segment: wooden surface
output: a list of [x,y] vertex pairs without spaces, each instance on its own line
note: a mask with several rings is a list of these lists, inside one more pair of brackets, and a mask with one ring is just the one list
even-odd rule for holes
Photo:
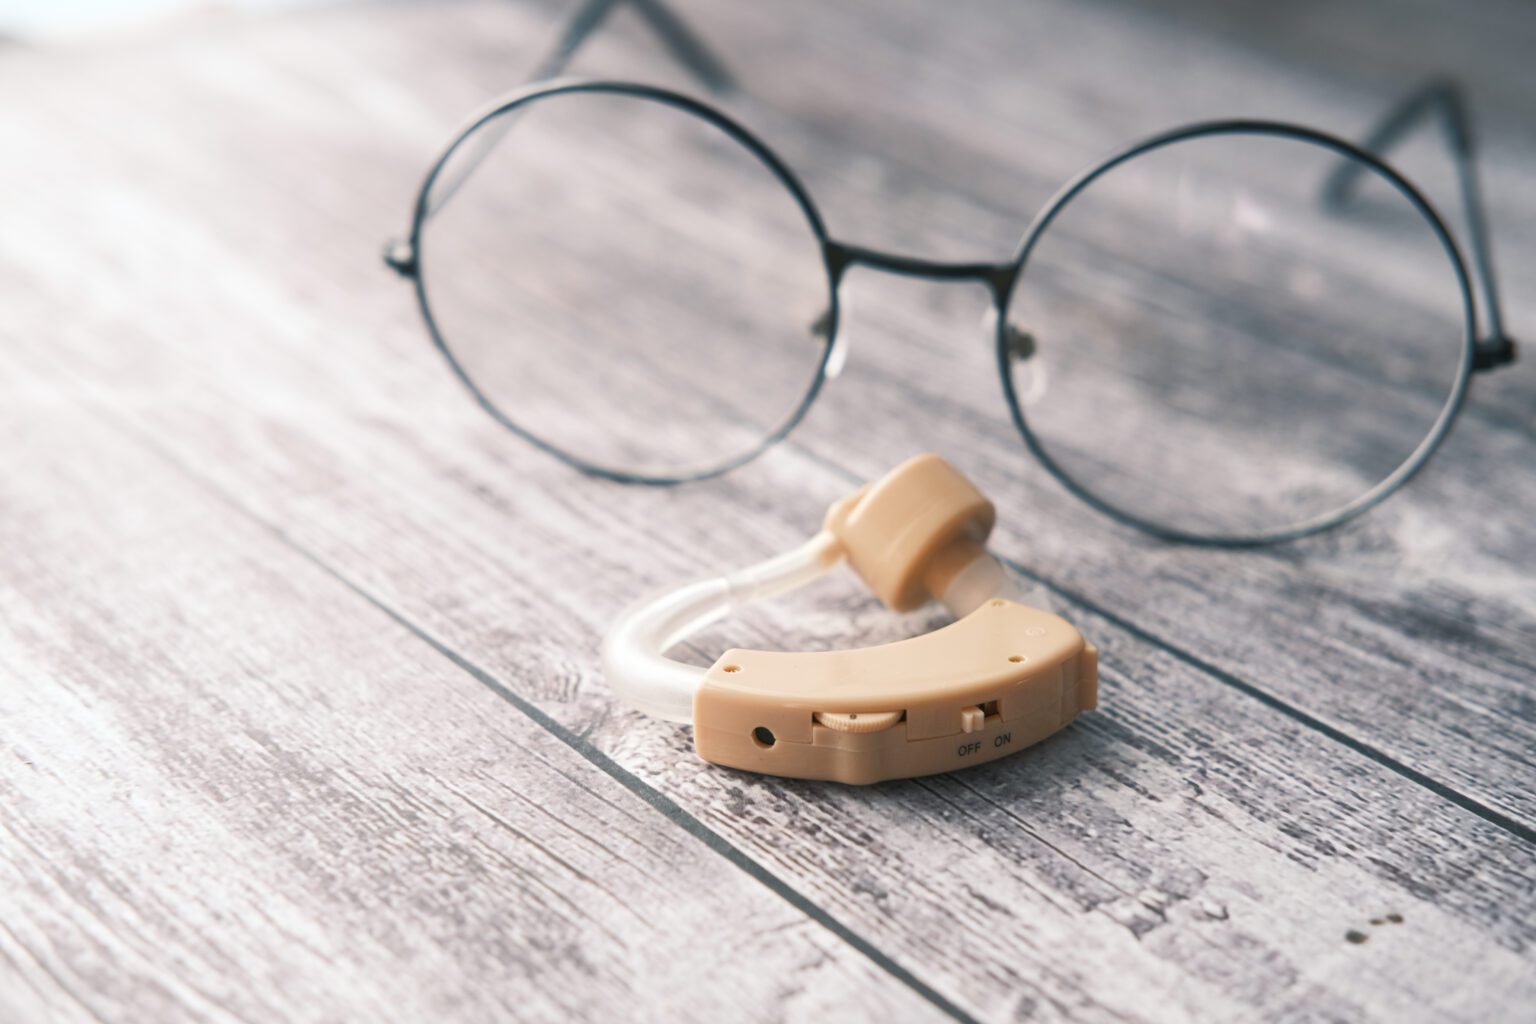
[[[1530,1020],[1536,1001],[1536,374],[1531,360],[1478,381],[1466,415],[1428,470],[1388,504],[1345,530],[1270,552],[1193,551],[1140,538],[1088,512],[1029,461],[1005,417],[973,289],[855,273],[846,284],[851,363],[788,443],[726,479],[669,491],[624,488],[581,477],[503,431],[468,400],[425,338],[408,289],[377,264],[380,242],[401,229],[420,173],[461,117],[530,67],[559,20],[556,5],[467,2],[329,8],[264,19],[210,18],[65,50],[0,52],[0,257],[7,303],[0,358],[0,931],[0,1020],[531,1019]],[[1530,118],[1533,18],[1517,3],[1144,8],[1109,2],[939,8],[905,4],[683,4],[747,83],[762,128],[803,173],[839,238],[960,258],[1000,258],[1056,183],[1131,135],[1214,114],[1278,115],[1354,132],[1423,71],[1462,71],[1480,102],[1490,202],[1513,333],[1536,320],[1536,128]],[[1000,503],[999,549],[1048,586],[1102,653],[1101,710],[1035,750],[970,772],[860,790],[747,776],[698,763],[686,733],[615,705],[596,666],[596,638],[614,613],[641,590],[787,548],[850,486],[925,448],[948,453]],[[697,645],[848,646],[892,639],[938,621],[930,610],[896,621],[846,578],[714,630]],[[683,81],[624,15],[578,61],[579,70]],[[1426,143],[1404,152],[1403,167],[1447,204],[1448,171]]]

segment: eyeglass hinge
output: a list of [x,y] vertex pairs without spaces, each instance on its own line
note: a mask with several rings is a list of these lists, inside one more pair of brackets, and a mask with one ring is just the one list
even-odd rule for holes
[[1513,338],[1503,335],[1480,340],[1475,347],[1472,366],[1474,371],[1487,371],[1514,362],[1517,355],[1517,345]]
[[408,241],[401,239],[392,239],[386,243],[383,253],[384,263],[403,277],[411,278],[415,277],[418,269],[413,246]]

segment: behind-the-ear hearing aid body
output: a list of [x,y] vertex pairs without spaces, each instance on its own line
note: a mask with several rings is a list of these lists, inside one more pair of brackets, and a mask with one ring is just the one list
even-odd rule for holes
[[[706,761],[774,775],[864,783],[944,772],[995,759],[1046,738],[1097,704],[1097,649],[1063,618],[1024,603],[1024,587],[984,547],[995,520],[995,508],[967,479],[937,455],[918,456],[830,508],[822,532],[791,552],[725,576],[688,583],[633,605],[612,625],[602,645],[603,669],[620,697],[653,716],[694,725],[696,750]],[[805,585],[846,559],[888,607],[903,612],[938,598],[958,620],[933,632],[882,646],[827,652],[727,651],[707,670],[667,658],[664,651],[739,606]]]

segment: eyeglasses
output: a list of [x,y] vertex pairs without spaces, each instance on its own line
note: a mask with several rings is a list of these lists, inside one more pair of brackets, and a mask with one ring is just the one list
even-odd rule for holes
[[[956,264],[878,251],[831,238],[807,190],[767,144],[717,107],[668,89],[621,81],[538,80],[473,117],[431,166],[417,196],[408,239],[387,246],[386,262],[413,280],[428,332],[470,392],[502,424],[580,470],[627,483],[664,484],[707,478],[744,464],[790,433],[841,363],[839,284],[852,266],[986,286],[996,318],[990,332],[1005,401],[1026,448],[1071,492],[1110,517],[1165,539],[1233,547],[1286,541],[1336,526],[1383,500],[1417,472],[1444,438],[1465,399],[1471,375],[1512,361],[1516,347],[1503,328],[1465,106],[1453,84],[1432,83],[1395,110],[1360,145],[1296,124],[1238,119],[1185,126],[1132,144],[1077,175],[1044,206],[1006,261]],[[1442,122],[1453,153],[1471,253],[1470,273],[1447,226],[1418,190],[1377,155],[1429,120]],[[629,0],[680,61],[716,92],[734,88],[721,62],[658,0]],[[555,75],[619,0],[592,0],[580,10],[536,78]]]

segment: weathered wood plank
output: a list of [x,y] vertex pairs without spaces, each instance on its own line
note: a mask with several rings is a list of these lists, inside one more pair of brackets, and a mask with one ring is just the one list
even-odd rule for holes
[[[1527,571],[1528,521],[1501,513],[1528,504],[1536,455],[1527,445],[1536,393],[1526,364],[1478,380],[1465,421],[1429,472],[1385,508],[1343,532],[1275,552],[1227,555],[1149,544],[1088,514],[1033,467],[1002,411],[987,343],[934,346],[975,315],[970,295],[857,276],[848,285],[854,351],[849,373],[828,392],[796,439],[862,477],[916,447],[938,445],[982,476],[1009,505],[1062,528],[1036,532],[1010,548],[1031,568],[1099,605],[1143,624],[1161,640],[1338,729],[1405,769],[1443,778],[1470,803],[1525,830],[1531,828],[1529,679],[1533,675],[1536,587]],[[1037,198],[1073,170],[1129,135],[1188,119],[1234,112],[1291,117],[1346,131],[1371,119],[1394,94],[1350,85],[1364,68],[1350,65],[1341,80],[1300,74],[1279,62],[1210,48],[1212,65],[1179,70],[1178,53],[1201,48],[1144,14],[1119,31],[1134,33],[1123,74],[1153,76],[1159,87],[1134,94],[1091,92],[1094,117],[1087,125],[1059,95],[1084,86],[1075,56],[1049,41],[1072,36],[1071,9],[1032,8],[1030,30],[964,33],[966,18],[941,25],[928,64],[910,43],[919,14],[865,19],[857,61],[838,49],[858,15],[816,37],[835,52],[797,55],[798,37],[783,27],[806,19],[732,9],[698,11],[723,37],[755,40],[734,49],[752,86],[821,129],[803,139],[778,122],[772,139],[796,157],[836,228],[879,242],[974,257],[985,239],[1006,252],[1031,205],[1011,202],[1008,180],[1043,165]],[[1518,272],[1536,249],[1536,210],[1525,203],[1531,152],[1519,125],[1488,115],[1486,168],[1512,321],[1531,315]],[[623,21],[586,56],[585,67],[676,77]],[[907,112],[928,75],[960,55],[999,72],[1001,89],[953,81],[921,119]],[[1405,166],[1442,201],[1451,194],[1444,158],[1430,136],[1406,154]],[[501,57],[477,67],[488,91],[502,81]],[[848,172],[863,152],[880,156],[880,175]],[[912,135],[933,141],[913,170]],[[1011,67],[997,50],[1008,44],[1026,48]],[[858,97],[858,117],[826,97]],[[937,207],[927,196],[947,185],[956,194]],[[1110,31],[1079,18],[1107,48]],[[914,387],[929,415],[911,416]],[[834,132],[861,148],[827,146]],[[1408,620],[1423,624],[1409,636],[1395,625]],[[917,63],[905,78],[890,72]]]
[[[1470,999],[1469,1019],[1518,1005],[1528,972],[1527,849],[1365,761],[1253,706],[1079,610],[1077,618],[1106,648],[1105,721],[996,772],[858,793],[748,779],[698,764],[678,731],[617,711],[591,671],[596,630],[640,582],[632,559],[601,555],[631,528],[593,518],[602,490],[588,481],[562,500],[529,503],[529,492],[563,493],[569,483],[528,455],[475,469],[452,449],[408,452],[351,434],[355,428],[330,430],[333,439],[381,477],[376,490],[310,509],[304,519],[281,513],[291,498],[264,498],[288,530],[354,570],[519,691],[531,694],[642,776],[872,933],[896,940],[915,971],[942,973],[945,989],[989,1016],[1029,1007],[1046,1016],[1128,1014],[1162,1020],[1216,1007],[1233,992],[1301,1012],[1391,1016],[1424,999],[1448,1015]],[[913,627],[890,619],[846,586],[731,630],[737,642],[868,642]],[[1340,956],[1345,933],[1393,911],[1453,939],[1448,949],[1427,944],[1373,947],[1410,960],[1384,970],[1422,981],[1423,988],[1361,989]],[[597,568],[614,589],[568,598],[543,620],[521,603],[518,580],[555,577],[575,557]],[[710,505],[657,497],[654,504],[626,509],[639,522],[698,517]],[[790,533],[796,524],[755,517],[707,543],[719,558],[748,541],[743,530]],[[273,459],[262,439],[225,439],[246,468],[221,482],[249,489],[252,462]],[[330,471],[300,444],[279,459],[300,459],[282,478],[258,478],[258,489]],[[456,486],[478,496],[445,521],[440,501],[410,496]],[[220,433],[196,409],[172,415],[171,435]],[[396,459],[414,464],[401,483],[385,466]],[[515,504],[519,540],[507,544],[507,512]],[[1485,948],[1491,933],[1523,953]],[[689,559],[654,539],[664,561]],[[287,432],[267,424],[280,448]],[[1153,992],[1160,1009],[1139,1008]]]
[[[1382,758],[1443,781],[1473,805],[1529,834],[1536,817],[1532,796],[1536,719],[1528,709],[1536,667],[1536,582],[1530,567],[1531,519],[1508,513],[1536,501],[1536,390],[1529,361],[1477,380],[1464,419],[1429,469],[1386,506],[1344,530],[1273,552],[1220,553],[1149,542],[1083,509],[1032,463],[1000,403],[990,341],[968,326],[983,308],[980,293],[855,274],[846,286],[853,343],[848,367],[793,440],[862,478],[916,447],[934,447],[956,458],[1011,510],[1002,545],[1032,571],[1144,629],[1154,638],[1350,736]],[[880,244],[970,258],[1005,255],[1037,202],[1072,171],[1136,134],[1203,117],[1239,114],[1288,117],[1346,133],[1369,122],[1396,94],[1366,62],[1304,72],[1264,53],[1261,38],[1234,53],[1221,35],[1131,9],[1114,28],[1064,5],[1036,5],[997,22],[978,18],[926,19],[912,12],[865,20],[856,55],[847,51],[848,32],[830,29],[802,66],[789,31],[765,31],[769,16],[739,7],[698,11],[723,37],[756,39],[733,49],[753,87],[821,129],[811,141],[786,137],[835,228]],[[1536,216],[1529,170],[1536,155],[1527,127],[1498,106],[1482,112],[1486,180],[1513,329],[1536,316],[1528,267],[1536,266]],[[1403,165],[1450,214],[1454,191],[1432,131],[1403,155]],[[1494,11],[1480,37],[1519,37],[1519,17]],[[1445,66],[1404,56],[1394,64],[1405,84]],[[1480,96],[1482,79],[1509,70],[1502,65],[1456,65]],[[1113,77],[1060,39],[1118,57]],[[637,69],[645,57],[614,44],[601,58]],[[848,174],[859,153],[879,154],[881,174]],[[955,76],[962,55],[995,75]],[[1426,43],[1426,53],[1455,53],[1455,45]],[[914,47],[919,25],[936,34]],[[948,74],[934,99],[931,77]],[[1368,6],[1353,18],[1370,25]],[[797,75],[776,73],[793,60]]]
[[268,531],[185,479],[159,457],[47,391],[11,382],[4,390],[3,430],[12,453],[0,500],[0,675],[0,713],[6,753],[0,773],[0,1003],[8,1020],[586,1019],[627,1015],[636,1004],[668,1019],[768,1019],[853,1013],[873,1019],[944,1018],[935,1006],[752,877],[561,738],[509,706],[422,640]]
[[[189,160],[175,173],[131,118],[61,144],[114,152],[116,179],[70,161],[59,172],[99,222],[91,236],[49,241],[44,226],[60,206],[35,188],[4,253],[25,285],[16,307],[23,323],[55,323],[67,275],[102,274],[102,296],[43,334],[14,340],[15,372],[52,380],[173,452],[193,478],[215,487],[599,745],[864,933],[890,939],[897,959],[978,1014],[1177,1019],[1203,1012],[1390,1018],[1430,1012],[1472,1020],[1509,1016],[1529,997],[1529,847],[1078,608],[1083,627],[1107,642],[1104,715],[1027,758],[970,775],[859,793],[744,778],[697,765],[679,732],[619,711],[593,674],[595,631],[639,587],[784,544],[804,530],[845,479],[786,449],[728,482],[686,492],[636,492],[580,480],[500,434],[460,396],[422,343],[403,294],[369,260],[401,191],[357,170],[388,158],[404,180],[439,132],[419,107],[368,107],[390,93],[397,24],[365,26],[336,14],[357,79],[311,82],[312,58],[330,52],[322,21],[274,27],[180,69],[204,87],[148,85],[185,96],[173,105]],[[729,636],[781,643],[871,642],[913,624],[891,622],[841,588],[734,628]],[[257,161],[278,140],[305,154],[304,173]],[[306,112],[298,126],[265,110],[264,89]],[[302,205],[314,234],[295,236],[273,209]],[[552,592],[548,610],[527,606],[530,580]],[[240,206],[217,201],[240,166]],[[1066,531],[1078,511],[1065,505],[1046,520]],[[1390,911],[1406,917],[1400,930],[1367,922]],[[119,66],[98,72],[103,82],[135,80]],[[419,46],[434,18],[407,23]],[[1342,937],[1358,927],[1370,940],[1357,948]],[[168,216],[191,205],[201,225]],[[317,183],[351,181],[351,196]],[[43,148],[23,130],[22,152]],[[591,585],[570,587],[573,565]],[[194,277],[212,292],[185,292]]]
[[[1020,762],[964,776],[860,792],[751,779],[696,763],[678,731],[615,710],[590,671],[594,633],[632,584],[633,568],[613,567],[617,593],[594,593],[541,620],[519,601],[515,578],[551,572],[546,561],[571,558],[569,527],[604,529],[591,515],[598,496],[578,493],[534,516],[523,498],[519,542],[503,552],[506,504],[533,488],[560,491],[529,456],[505,465],[523,484],[467,478],[450,450],[405,456],[435,469],[443,487],[468,486],[481,495],[449,526],[435,501],[414,502],[388,472],[379,492],[384,523],[357,517],[356,509],[324,507],[282,526],[371,577],[380,592],[430,617],[429,627],[476,657],[508,685],[532,694],[654,785],[679,796],[689,809],[882,939],[896,939],[921,972],[944,972],[946,986],[988,1016],[1029,1007],[1046,1016],[1124,1014],[1172,1020],[1239,995],[1340,1017],[1405,1012],[1416,998],[1468,1019],[1519,1004],[1529,956],[1487,946],[1490,934],[1525,951],[1529,942],[1524,848],[1357,757],[1338,758],[1330,743],[1254,708],[1088,615],[1078,615],[1118,668],[1106,681],[1106,716]],[[731,631],[759,643],[796,635],[808,643],[878,639],[913,627],[890,619],[846,585]],[[1353,985],[1343,935],[1356,928],[1374,936],[1412,984],[1376,992]],[[1394,912],[1448,939],[1449,948],[1398,943],[1367,921]],[[342,430],[332,439],[376,467],[375,444]],[[636,518],[658,521],[681,511],[676,501],[662,500]],[[414,526],[391,523],[404,507]],[[742,544],[734,533],[714,543]],[[261,453],[238,446],[242,460]]]

